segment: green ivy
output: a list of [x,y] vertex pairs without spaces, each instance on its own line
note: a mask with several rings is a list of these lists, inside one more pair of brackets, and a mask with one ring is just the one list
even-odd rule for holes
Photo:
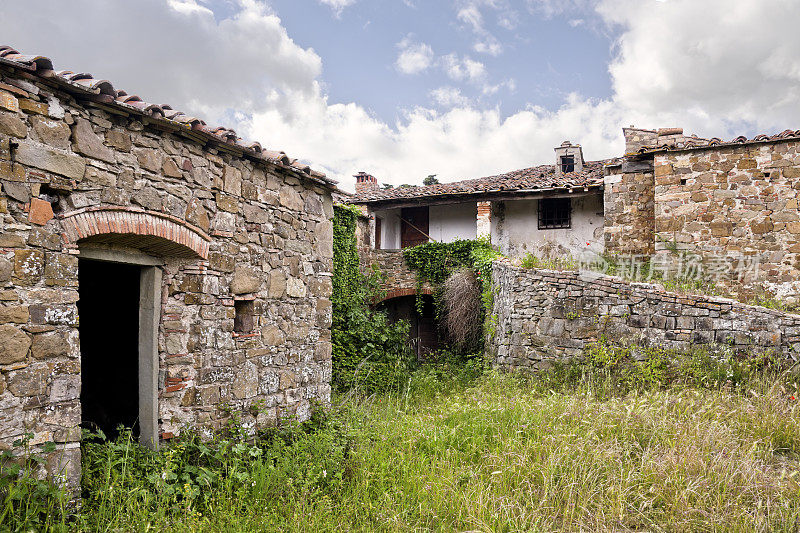
[[359,212],[357,208],[337,205],[334,209],[334,266],[332,303],[333,311],[332,331],[333,359],[333,387],[341,391],[357,387],[367,392],[371,392],[398,389],[407,381],[413,361],[408,343],[409,324],[405,321],[390,323],[384,312],[374,310],[369,304],[380,297],[382,281],[379,270],[372,270],[366,275],[361,273],[355,233]]
[[491,309],[493,298],[491,279],[491,263],[503,255],[493,249],[488,237],[474,240],[457,240],[449,243],[437,242],[429,242],[403,250],[404,259],[409,267],[417,272],[417,298],[416,303],[417,311],[421,313],[423,304],[421,287],[426,281],[434,287],[434,302],[437,319],[441,319],[443,285],[450,275],[460,268],[472,268],[483,290],[482,301],[484,312]]

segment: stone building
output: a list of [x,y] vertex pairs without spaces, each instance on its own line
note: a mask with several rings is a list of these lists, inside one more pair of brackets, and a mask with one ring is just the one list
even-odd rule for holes
[[585,163],[581,147],[567,142],[556,148],[556,164],[538,166],[489,177],[433,185],[382,189],[375,178],[363,172],[356,176],[356,193],[349,201],[364,206],[371,219],[371,247],[376,250],[398,249],[433,240],[444,242],[487,235],[500,251],[513,258],[531,252],[538,255],[588,257],[608,254],[655,261],[677,275],[702,273],[733,294],[766,293],[797,302],[800,288],[800,212],[798,208],[800,185],[800,130],[728,141],[684,135],[682,128],[640,129],[632,127],[623,129],[627,150],[618,158]]
[[349,201],[366,207],[373,220],[372,234],[375,249],[401,249],[431,240],[443,242],[489,236],[502,252],[510,256],[522,256],[529,252],[537,254],[581,253],[587,249],[599,252],[603,250],[603,180],[606,167],[614,161],[584,161],[582,147],[566,141],[555,149],[555,164],[546,164],[481,178],[424,186],[404,186],[386,189],[380,188],[376,178],[363,172],[356,176],[356,193]]
[[621,161],[608,167],[605,182],[605,249],[611,253],[666,257],[676,253],[689,254],[733,292],[765,291],[796,302],[800,283],[800,212],[797,207],[800,188],[800,131],[789,130],[773,136],[760,135],[751,139],[740,137],[726,143],[717,138],[707,139],[684,135],[681,128],[653,130],[625,128],[626,154]]
[[233,130],[209,127],[201,120],[115,89],[110,82],[67,71],[55,71],[48,57],[22,55],[8,47],[0,47],[0,406],[0,446],[7,447],[24,433],[32,432],[34,444],[55,440],[58,449],[48,457],[48,467],[75,484],[79,470],[81,424],[112,431],[119,423],[134,427],[142,442],[153,447],[189,426],[212,428],[224,423],[231,410],[240,412],[245,426],[268,425],[287,417],[307,418],[311,402],[329,402],[331,362],[332,181],[281,153],[264,150],[257,144],[243,144]]

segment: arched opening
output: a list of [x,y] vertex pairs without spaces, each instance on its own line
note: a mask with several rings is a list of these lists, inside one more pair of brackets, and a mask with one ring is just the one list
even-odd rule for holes
[[82,361],[82,408],[84,425],[99,428],[113,436],[118,425],[132,427],[143,444],[156,448],[158,444],[158,334],[160,318],[162,289],[161,281],[163,258],[207,259],[211,240],[202,230],[170,215],[130,208],[112,207],[97,207],[78,210],[60,215],[66,247],[77,251],[79,256],[79,331]]
[[156,449],[158,442],[158,348],[157,344],[161,305],[161,259],[130,249],[121,250],[95,247],[85,243],[80,249],[78,268],[79,294],[78,308],[81,355],[81,393],[82,425],[90,429],[99,429],[112,439],[117,435],[119,426],[132,428],[134,435],[144,444]]
[[416,304],[417,295],[408,295],[391,298],[384,300],[378,304],[377,309],[385,310],[390,321],[406,320],[410,323],[409,340],[418,360],[423,361],[428,359],[430,353],[440,348],[442,341],[439,326],[435,314],[435,308],[432,296],[424,293],[421,297],[423,305],[419,311]]

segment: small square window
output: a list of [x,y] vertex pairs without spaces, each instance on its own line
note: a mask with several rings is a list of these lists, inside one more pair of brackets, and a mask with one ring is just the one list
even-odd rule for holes
[[235,313],[234,320],[234,332],[241,334],[248,334],[253,332],[254,328],[254,302],[251,300],[238,300],[234,302]]
[[574,156],[561,156],[561,169],[562,173],[567,173],[574,172],[575,166]]
[[571,227],[571,198],[548,198],[539,200],[538,205],[538,229],[562,229]]

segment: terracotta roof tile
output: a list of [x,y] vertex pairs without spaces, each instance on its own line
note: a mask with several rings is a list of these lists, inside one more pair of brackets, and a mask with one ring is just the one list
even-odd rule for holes
[[477,196],[500,193],[527,192],[592,188],[600,187],[603,183],[603,168],[617,160],[584,162],[583,171],[556,175],[556,165],[544,165],[517,170],[493,176],[427,186],[396,187],[389,189],[375,189],[358,192],[351,198],[350,203],[369,203],[408,199],[436,198],[467,195]]
[[329,186],[333,186],[337,182],[326,177],[324,173],[313,170],[307,165],[297,163],[295,159],[291,159],[283,152],[265,150],[257,143],[243,141],[234,130],[220,126],[210,127],[202,119],[187,115],[166,104],[161,105],[147,102],[138,96],[122,90],[116,90],[111,82],[107,80],[94,78],[91,74],[64,70],[54,71],[52,60],[43,56],[21,54],[10,46],[0,46],[0,64],[6,64],[26,71],[36,76],[53,80],[69,91],[78,92],[84,95],[90,95],[92,100],[101,103],[116,106],[132,112],[137,112],[155,119],[169,121],[175,125],[208,135],[210,141],[227,146],[234,146],[250,157],[266,160],[271,163]]
[[760,134],[750,138],[743,136],[739,136],[729,141],[724,141],[717,137],[706,139],[695,136],[687,137],[670,142],[640,148],[636,153],[641,154],[666,151],[676,151],[700,149],[712,147],[720,147],[759,143],[795,139],[800,140],[800,130],[790,130],[788,129],[780,133],[771,135],[765,134]]

